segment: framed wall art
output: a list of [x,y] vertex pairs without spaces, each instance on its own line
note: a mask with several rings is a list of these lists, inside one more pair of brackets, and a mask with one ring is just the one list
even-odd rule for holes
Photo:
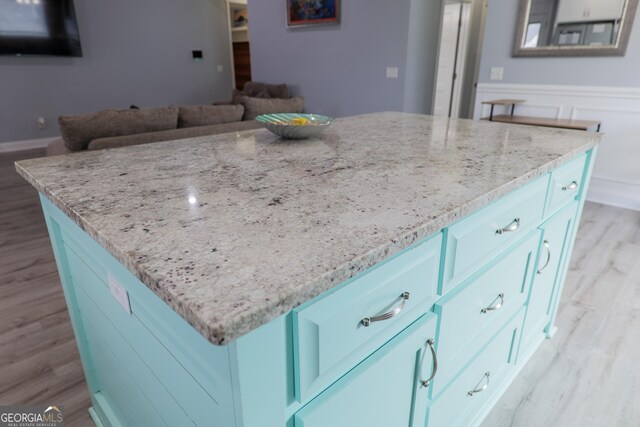
[[286,0],[287,27],[291,28],[308,26],[340,24],[340,4],[341,0]]

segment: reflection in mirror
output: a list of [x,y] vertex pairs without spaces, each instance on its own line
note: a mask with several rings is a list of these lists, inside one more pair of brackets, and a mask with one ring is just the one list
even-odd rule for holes
[[[528,52],[533,55],[559,55],[555,51],[565,54],[584,55],[588,54],[599,55],[623,55],[627,41],[638,0],[522,0],[519,28],[514,49],[514,56],[527,56]],[[567,48],[574,48],[573,52]]]
[[572,45],[581,45],[594,46],[615,45],[623,15],[625,0],[531,0],[524,48],[531,48],[555,45],[559,46]]

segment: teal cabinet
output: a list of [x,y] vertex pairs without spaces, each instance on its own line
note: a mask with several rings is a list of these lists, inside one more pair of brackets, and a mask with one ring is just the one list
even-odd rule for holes
[[451,381],[442,395],[435,400],[428,410],[428,427],[466,427],[475,423],[482,408],[490,405],[499,397],[502,385],[508,381],[516,366],[516,356],[524,312],[523,307],[499,332],[489,340],[489,344]]
[[481,350],[515,313],[521,310],[528,296],[540,240],[540,231],[534,230],[517,243],[515,247],[500,256],[496,261],[491,263],[483,270],[455,289],[435,304],[434,311],[439,317],[439,324],[437,349],[441,367],[437,377],[434,382],[432,392],[434,397],[438,395],[458,372],[464,367],[477,352]]
[[297,413],[295,417],[295,427],[346,427],[369,426],[424,427],[428,388],[422,384],[433,374],[434,360],[430,345],[435,337],[436,323],[436,315],[426,314],[367,359]]
[[41,198],[93,405],[90,414],[99,426],[306,427],[425,427],[474,426],[480,423],[545,336],[550,336],[595,155],[594,149],[448,226],[402,252],[228,344],[219,347],[206,340],[45,197]]
[[588,159],[588,154],[584,154],[562,166],[552,172],[549,185],[545,210],[545,220],[554,214],[570,201],[578,199],[584,191],[585,187],[585,165]]
[[[336,291],[293,310],[294,342],[294,358],[296,377],[296,390],[298,401],[302,402],[337,379],[366,356],[374,351],[425,313],[425,308],[430,307],[437,298],[442,240],[442,235],[438,234],[432,238],[403,252],[394,258],[348,283]],[[397,311],[392,317],[375,321],[385,314]]]
[[487,207],[461,220],[446,229],[447,247],[445,257],[445,265],[443,273],[443,294],[452,289],[476,271],[481,270],[483,266],[502,251],[519,240],[530,231],[536,228],[542,220],[546,194],[548,189],[549,176],[546,175],[505,196]]
[[565,264],[577,210],[578,202],[572,202],[542,225],[543,239],[538,259],[535,276],[528,299],[526,316],[521,347],[525,353],[535,347],[536,343],[542,339],[549,325],[554,307],[552,298],[562,275],[562,268]]

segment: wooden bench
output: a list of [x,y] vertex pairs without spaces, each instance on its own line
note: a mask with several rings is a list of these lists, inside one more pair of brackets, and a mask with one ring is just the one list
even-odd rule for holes
[[[491,109],[490,116],[482,119],[485,120],[504,123],[538,126],[579,130],[586,131],[595,127],[598,133],[601,127],[601,122],[593,120],[583,120],[561,119],[514,115],[515,106],[525,102],[525,100],[509,99],[498,99],[500,100],[485,101],[481,104],[491,105]],[[511,115],[494,115],[494,109],[495,105],[499,105],[507,107],[511,106]]]

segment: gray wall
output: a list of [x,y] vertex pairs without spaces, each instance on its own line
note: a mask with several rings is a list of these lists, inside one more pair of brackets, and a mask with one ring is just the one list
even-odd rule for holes
[[[406,108],[415,111],[426,109],[425,98],[430,109],[439,23],[439,1],[411,0],[351,0],[342,2],[342,23],[338,26],[286,29],[285,2],[281,0],[249,0],[251,56],[253,79],[273,83],[283,82],[289,84],[293,94],[305,96],[305,109],[310,112],[327,114],[336,117],[387,110],[401,111]],[[387,66],[399,67],[399,79],[387,79],[384,74]],[[435,9],[438,16],[424,16]],[[421,19],[415,19],[417,15],[410,18],[411,13],[422,14]],[[418,38],[424,38],[422,46],[417,42]]]
[[[225,0],[75,0],[84,58],[36,57],[0,57],[0,142],[41,138],[58,135],[57,119],[59,115],[81,113],[107,108],[128,108],[130,104],[147,107],[171,104],[206,103],[229,98],[232,86],[226,8]],[[199,63],[191,61],[191,49],[203,49],[205,59]],[[41,115],[47,120],[47,129],[37,129],[37,119]],[[216,69],[217,64],[224,65],[224,73],[219,73]]]
[[490,70],[492,66],[504,67],[504,79],[500,83],[507,83],[600,86],[640,86],[640,13],[637,13],[627,51],[626,57],[554,58],[511,58],[511,52],[520,0],[489,0],[489,9],[487,18],[479,80],[481,82],[490,82]]

